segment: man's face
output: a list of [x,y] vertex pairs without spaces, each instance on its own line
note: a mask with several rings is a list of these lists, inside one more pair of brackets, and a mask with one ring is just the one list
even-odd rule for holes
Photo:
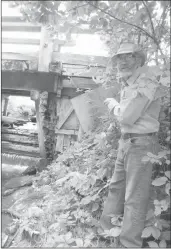
[[116,58],[117,66],[118,70],[120,74],[125,75],[131,75],[136,68],[140,66],[141,62],[141,58],[139,58],[133,54],[131,53],[126,53],[128,54],[123,54],[117,55],[117,60]]

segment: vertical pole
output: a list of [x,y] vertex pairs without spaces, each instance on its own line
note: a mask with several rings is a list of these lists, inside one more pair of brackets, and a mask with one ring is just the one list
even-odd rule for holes
[[[53,43],[49,36],[48,30],[47,30],[45,26],[42,26],[41,30],[40,47],[39,52],[38,67],[38,71],[49,72],[49,63],[50,65],[53,49]],[[39,96],[35,101],[36,114],[38,131],[39,144],[40,152],[41,157],[46,158],[46,156],[47,158],[45,145],[46,141],[46,135],[44,132],[44,116],[45,112],[46,111],[42,112],[41,103],[41,93],[39,93]]]
[[4,100],[3,111],[3,116],[6,116],[7,114],[7,109],[9,100],[9,96],[4,96]]
[[42,125],[40,112],[39,108],[40,104],[40,99],[38,98],[39,99],[35,100],[36,117],[37,123],[38,137],[39,143],[40,155],[42,158],[46,158],[46,153],[44,143],[44,135]]

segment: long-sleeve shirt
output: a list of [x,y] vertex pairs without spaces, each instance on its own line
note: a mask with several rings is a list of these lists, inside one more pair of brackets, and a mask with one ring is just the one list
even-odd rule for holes
[[122,133],[137,133],[141,134],[155,132],[159,131],[159,121],[158,121],[161,103],[161,96],[165,93],[159,88],[158,84],[149,78],[144,76],[144,74],[140,73],[136,73],[126,81],[127,85],[122,88],[121,92],[120,105],[119,103],[115,106],[114,110],[114,114],[117,118],[120,123]]

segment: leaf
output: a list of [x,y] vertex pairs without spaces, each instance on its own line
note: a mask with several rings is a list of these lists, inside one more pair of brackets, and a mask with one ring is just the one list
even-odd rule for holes
[[156,239],[158,239],[159,238],[161,233],[160,230],[155,227],[151,227],[153,237]]
[[104,2],[100,2],[99,0],[99,7],[102,9],[106,9],[104,8],[110,7]]
[[78,14],[82,17],[85,13],[85,8],[83,7],[81,7],[77,9]]
[[161,206],[155,206],[155,210],[154,214],[157,216],[161,214],[162,211]]
[[161,78],[160,83],[165,86],[169,86],[170,84],[170,77],[164,77],[166,78]]
[[91,240],[89,239],[85,239],[84,243],[84,247],[87,247],[91,245]]
[[[166,160],[166,164],[169,165],[171,164],[170,160]],[[170,175],[169,178],[171,177]]]
[[161,224],[163,228],[169,228],[170,226],[170,221],[167,221],[163,219],[160,219],[160,224]]
[[80,204],[85,205],[89,204],[92,200],[91,197],[92,196],[88,196],[82,199]]
[[157,156],[156,155],[151,153],[152,152],[148,152],[147,155],[152,158],[156,158]]
[[162,248],[166,248],[167,246],[166,241],[165,240],[161,240],[159,244],[159,247]]
[[150,242],[147,242],[150,248],[158,248],[158,244],[157,243],[153,241],[148,241]]
[[92,212],[97,211],[99,207],[99,204],[98,203],[94,203],[92,207]]
[[121,231],[121,227],[115,227],[111,229],[110,230],[110,236],[114,237],[118,237],[120,235]]
[[[170,179],[171,179],[171,171],[165,171],[165,175]],[[170,160],[169,161],[170,163]]]
[[152,181],[152,185],[155,186],[160,186],[164,185],[167,181],[168,179],[165,177],[160,177]]
[[151,226],[149,227],[144,228],[143,233],[142,231],[142,236],[140,237],[145,238],[146,238],[150,237],[152,233]]
[[163,240],[170,241],[171,239],[171,231],[164,231],[163,233],[162,231],[160,238]]
[[69,232],[65,235],[65,238],[66,242],[70,240],[72,238],[72,234],[73,233]]
[[170,194],[171,184],[169,183],[167,183],[165,187],[165,191],[169,196]]
[[77,238],[76,240],[75,238],[76,245],[79,247],[83,247],[83,240],[79,238]]
[[31,207],[30,209],[29,207],[28,213],[29,217],[39,217],[43,215],[44,214],[43,210],[37,207]]

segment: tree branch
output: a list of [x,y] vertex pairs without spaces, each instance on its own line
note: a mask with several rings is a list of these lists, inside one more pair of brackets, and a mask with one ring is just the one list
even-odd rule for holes
[[145,1],[142,1],[143,4],[146,9],[149,19],[151,26],[152,31],[156,45],[158,42],[156,38],[155,35],[154,25],[153,24],[151,15],[147,5],[146,5]]
[[[164,22],[167,15],[168,8],[166,5],[164,9],[163,8],[163,13],[162,13],[160,21],[161,21],[161,25],[159,21],[160,27],[159,32],[161,36],[161,29],[164,28],[166,30],[164,26]],[[167,11],[166,12],[166,10],[167,10]]]
[[102,12],[108,15],[114,19],[126,24],[131,26],[135,28],[140,30],[153,40],[154,40],[154,43],[155,41],[154,37],[150,34],[144,29],[138,26],[131,23],[125,21],[118,18],[106,11],[105,11],[97,6],[96,6],[89,1],[88,0],[89,5],[93,6],[93,7],[98,9]]
[[85,4],[78,6],[76,6],[72,8],[69,10],[67,11],[69,12],[75,9],[75,10],[81,7],[88,5],[88,3],[85,3]]
[[[141,31],[139,31],[138,34],[138,46],[140,43],[141,35]],[[137,2],[136,5],[136,11],[139,11],[139,7]]]

